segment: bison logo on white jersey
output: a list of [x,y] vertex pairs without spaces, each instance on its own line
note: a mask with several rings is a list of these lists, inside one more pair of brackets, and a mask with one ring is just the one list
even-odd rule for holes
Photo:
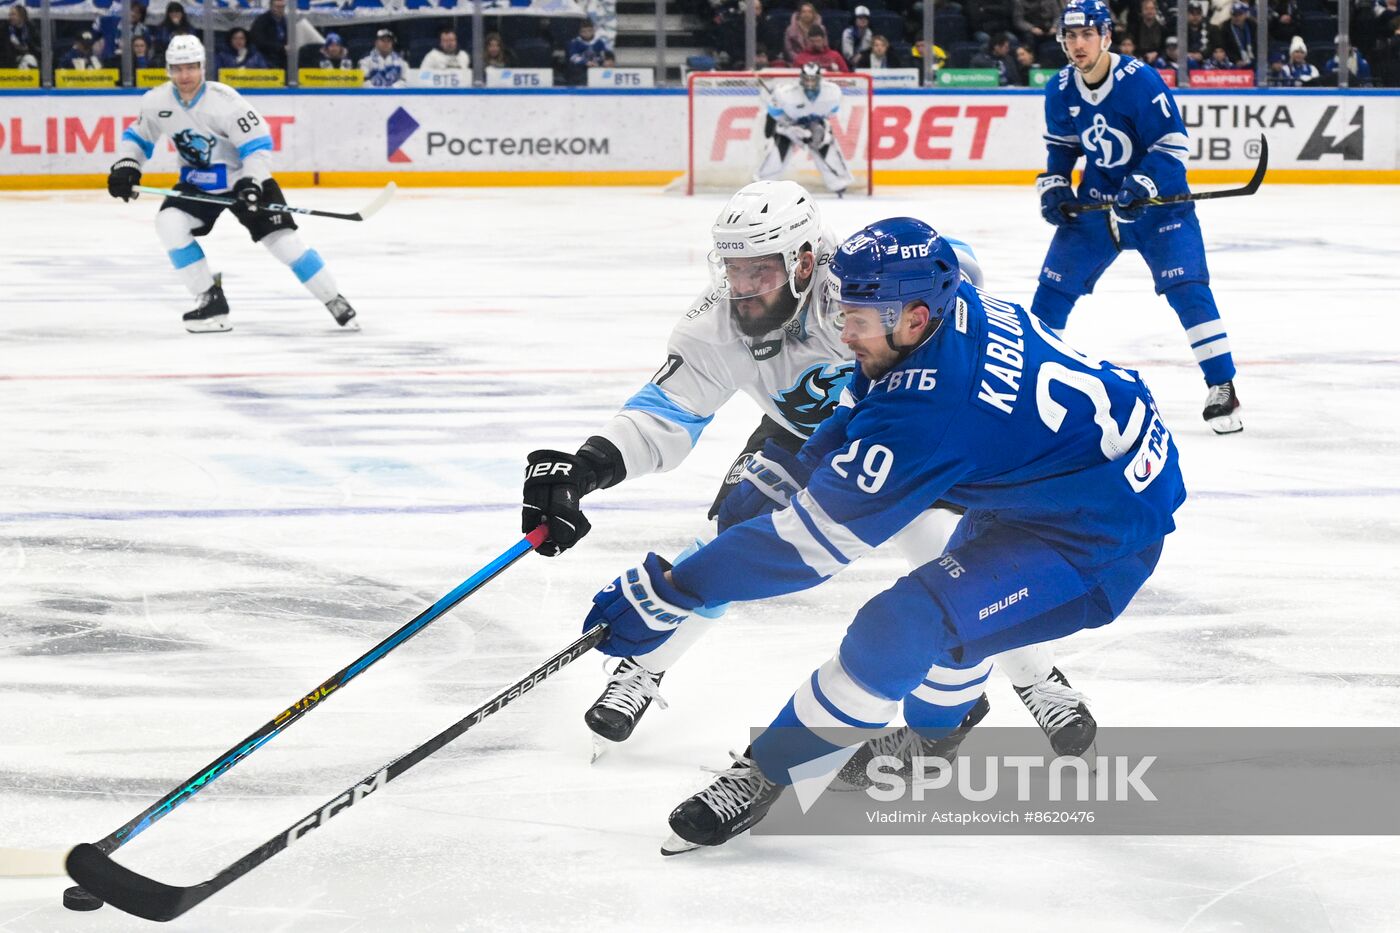
[[1081,134],[1081,139],[1084,150],[1089,153],[1100,153],[1094,164],[1101,168],[1108,169],[1127,164],[1132,157],[1133,147],[1130,138],[1124,133],[1110,126],[1102,114],[1095,114],[1092,125]]

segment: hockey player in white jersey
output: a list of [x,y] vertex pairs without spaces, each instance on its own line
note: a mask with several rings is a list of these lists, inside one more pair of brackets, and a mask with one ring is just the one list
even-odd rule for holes
[[[833,412],[856,366],[835,325],[811,310],[827,279],[835,236],[823,229],[815,199],[797,183],[764,181],[748,185],[727,202],[712,230],[715,283],[687,311],[671,334],[665,362],[646,385],[572,455],[558,450],[536,450],[529,455],[523,492],[522,525],[526,532],[547,521],[550,534],[538,551],[553,557],[579,542],[592,528],[581,507],[581,497],[631,478],[673,469],[685,459],[715,412],[739,391],[749,396],[764,411],[763,419],[726,475],[708,515],[724,530],[728,507],[747,514],[755,497],[781,498],[784,468],[811,433]],[[714,622],[694,615],[661,650],[639,658],[620,658],[605,690],[584,717],[590,729],[602,739],[595,751],[627,739],[654,698],[664,673]],[[1028,646],[997,660],[1060,754],[1080,754],[1091,744],[1096,726],[1081,696],[1071,689],[1045,646]],[[959,711],[950,726],[973,726],[989,709],[982,692],[992,666],[990,660],[965,670],[932,672],[920,695],[947,710],[978,700],[970,714]],[[956,512],[931,507],[894,543],[913,567],[938,557],[959,519]],[[950,239],[968,281],[981,285],[981,271],[967,244]]]
[[755,180],[771,180],[781,176],[796,153],[801,149],[809,152],[827,188],[839,196],[852,184],[853,179],[839,145],[830,131],[829,118],[839,111],[842,97],[839,86],[823,80],[821,67],[815,63],[806,63],[799,79],[777,85],[769,98],[765,132],[770,142],[755,174]]
[[[284,263],[344,328],[357,329],[354,310],[340,293],[320,254],[303,244],[291,215],[257,210],[260,203],[282,203],[286,200],[271,173],[272,136],[260,114],[234,88],[204,79],[204,46],[195,36],[178,36],[172,39],[165,55],[170,81],[143,94],[138,121],[124,131],[118,146],[120,158],[111,166],[107,188],[113,197],[130,200],[141,181],[143,167],[164,135],[171,135],[180,161],[179,191],[229,195],[238,202],[231,210],[253,238]],[[189,332],[229,331],[229,309],[219,277],[211,273],[205,254],[195,238],[208,234],[224,209],[223,205],[167,197],[156,215],[157,232],[179,277],[197,300],[196,308],[182,316]]]

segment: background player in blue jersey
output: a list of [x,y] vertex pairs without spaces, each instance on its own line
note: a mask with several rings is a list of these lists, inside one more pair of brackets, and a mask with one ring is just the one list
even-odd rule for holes
[[[1092,292],[1096,282],[1122,249],[1139,250],[1152,273],[1157,294],[1164,295],[1178,315],[1209,389],[1203,416],[1217,434],[1242,431],[1233,379],[1235,369],[1226,332],[1210,288],[1205,252],[1194,205],[1186,203],[1150,208],[1130,206],[1141,199],[1186,193],[1187,132],[1173,97],[1156,70],[1133,58],[1109,52],[1113,18],[1102,0],[1070,0],[1060,17],[1059,39],[1071,63],[1046,88],[1045,115],[1048,168],[1037,184],[1043,217],[1058,228],[1045,259],[1031,310],[1052,328],[1062,331],[1076,299]],[[1116,202],[1111,216],[1101,213],[1073,216],[1063,208],[1075,202]],[[1087,160],[1077,198],[1069,178],[1080,156]]]
[[766,598],[818,585],[896,533],[939,498],[968,510],[943,555],[917,568],[861,608],[833,657],[804,681],[768,729],[709,786],[676,808],[664,854],[725,841],[759,820],[799,769],[818,761],[831,774],[856,752],[859,738],[843,748],[812,730],[830,727],[883,727],[902,706],[905,723],[928,741],[954,732],[957,720],[917,696],[930,667],[965,668],[999,652],[1106,624],[1120,614],[1154,569],[1185,493],[1173,442],[1137,373],[1085,357],[1065,344],[1032,314],[959,281],[957,257],[944,239],[920,220],[897,218],[869,226],[844,242],[833,259],[826,312],[833,315],[859,366],[839,410],[819,426],[798,456],[807,473],[789,506],[736,524],[672,569],[653,553],[597,594],[585,628],[604,620],[611,628],[603,652],[635,655],[663,643],[692,612],[718,603]]

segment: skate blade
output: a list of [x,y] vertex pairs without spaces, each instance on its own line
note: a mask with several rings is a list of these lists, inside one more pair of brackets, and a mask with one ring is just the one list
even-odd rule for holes
[[207,333],[231,331],[231,326],[228,322],[228,315],[222,315],[198,321],[185,321],[185,329],[191,333]]
[[617,744],[603,738],[595,734],[592,736],[592,750],[590,764],[596,763],[600,759],[607,753],[610,748]]
[[1230,415],[1210,419],[1206,422],[1216,434],[1222,435],[1243,432],[1242,419],[1236,414]]
[[668,837],[660,846],[660,855],[667,857],[679,855],[702,847],[698,844],[693,843],[683,839],[673,832]]

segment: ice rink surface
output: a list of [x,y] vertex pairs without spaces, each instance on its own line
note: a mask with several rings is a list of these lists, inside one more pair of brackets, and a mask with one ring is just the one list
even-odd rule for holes
[[[228,217],[204,243],[233,307],[231,334],[187,335],[179,316],[192,305],[157,243],[150,201],[124,205],[98,193],[0,195],[0,830],[0,845],[59,849],[105,835],[517,540],[519,477],[528,450],[577,446],[663,363],[666,334],[704,284],[708,227],[723,200],[639,190],[521,190],[405,191],[369,224],[308,220],[301,225],[359,311],[364,331],[348,334]],[[194,931],[891,929],[1092,931],[1395,930],[1399,913],[1400,840],[1382,837],[1058,837],[741,838],[718,850],[662,860],[666,814],[775,713],[798,682],[832,653],[855,608],[902,572],[900,560],[876,553],[817,591],[737,608],[664,682],[670,710],[653,709],[632,740],[592,766],[581,714],[602,686],[597,655],[580,661],[378,794],[169,926]],[[1069,342],[1144,373],[1177,440],[1190,494],[1157,572],[1122,619],[1059,645],[1059,663],[1105,725],[1400,725],[1400,419],[1399,188],[1265,186],[1256,197],[1201,205],[1214,285],[1238,362],[1245,433],[1216,438],[1199,418],[1205,390],[1178,323],[1135,254],[1125,254],[1070,319]],[[714,421],[683,468],[589,497],[594,533],[564,558],[528,557],[118,854],[122,862],[178,884],[200,881],[460,716],[575,637],[593,592],[650,548],[673,555],[700,526],[718,481],[759,416],[741,396]],[[891,189],[872,200],[821,201],[827,223],[842,234],[883,216],[914,214],[974,244],[993,293],[1028,305],[1050,232],[1029,189]],[[79,915],[59,906],[66,879],[0,880],[0,931],[124,930],[149,926],[111,908]],[[989,724],[1030,724],[1006,680],[993,676]],[[302,205],[353,211],[368,191],[295,190]]]

